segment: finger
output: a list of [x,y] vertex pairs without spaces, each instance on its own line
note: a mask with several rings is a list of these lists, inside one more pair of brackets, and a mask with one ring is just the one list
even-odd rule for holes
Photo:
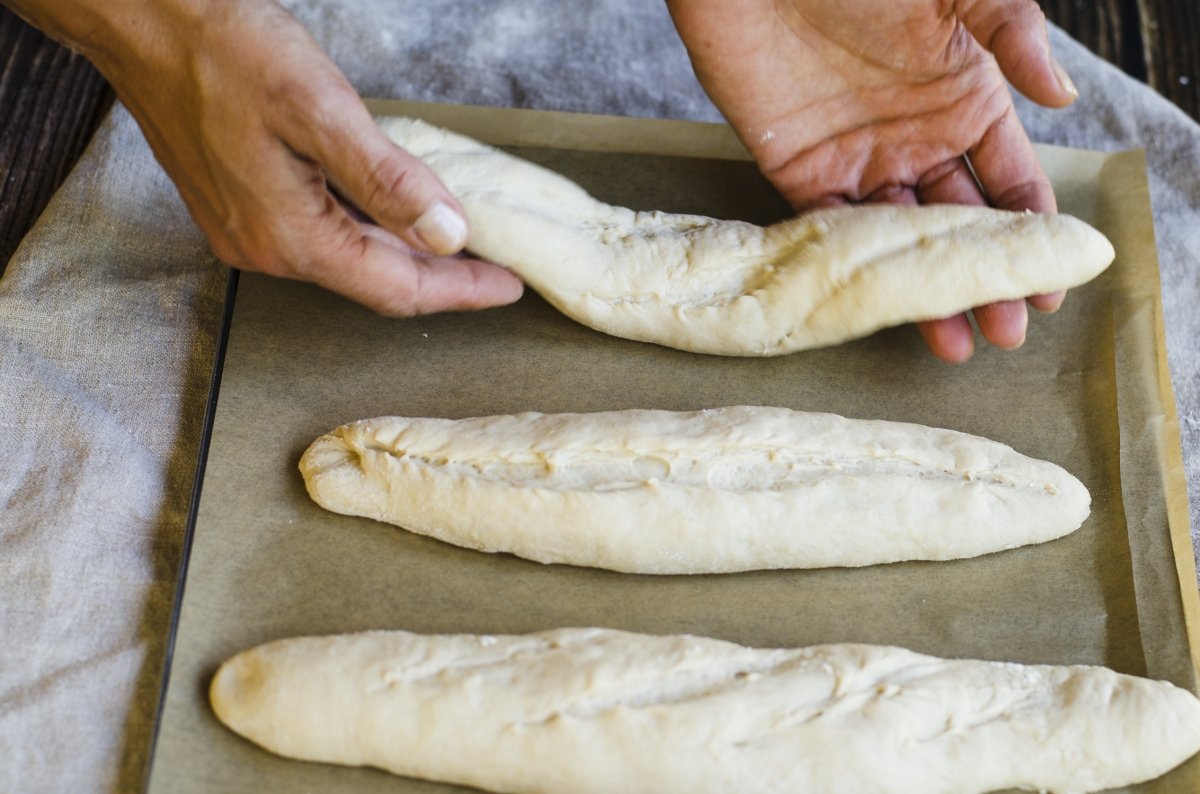
[[[918,192],[925,203],[947,203],[977,205],[986,204],[986,200],[966,160],[958,157],[944,166],[929,173],[920,182]],[[1006,349],[1018,348],[1024,341],[1027,327],[1027,313],[1023,301],[1007,301],[975,308],[973,312],[982,335],[991,343]],[[949,346],[946,337],[950,334],[961,336],[962,330],[939,329],[938,333],[924,333],[933,353],[946,360],[962,360],[941,354],[935,346]]]
[[918,182],[916,194],[922,204],[942,204],[985,205],[987,201],[965,159],[960,157],[948,161],[926,173]]
[[1025,300],[1009,300],[978,307],[973,312],[982,336],[992,344],[1008,350],[1020,347],[1025,340],[1028,316]]
[[362,234],[394,249],[410,255],[416,255],[417,251],[403,241],[403,239],[391,232],[371,222],[357,219]]
[[993,206],[1014,211],[1057,212],[1057,206],[1052,187],[1014,110],[1011,106],[984,134],[977,145],[968,152],[971,164],[985,195]]
[[958,17],[979,44],[993,54],[1002,72],[1018,91],[1037,103],[1052,107],[1065,107],[1078,98],[1078,89],[1067,73],[1053,57],[1050,51],[1044,12],[1034,0],[967,0],[958,4]]
[[[960,157],[948,161],[924,174],[918,182],[916,194],[922,204],[949,204],[982,205],[987,203],[965,159]],[[974,347],[973,332],[965,314],[943,320],[918,323],[918,327],[932,353],[939,358],[950,363],[960,363],[971,357]]]
[[264,152],[259,163],[263,175],[255,190],[234,191],[239,195],[238,223],[217,224],[216,233],[209,236],[216,256],[236,267],[313,282],[388,316],[407,316],[446,310],[466,310],[506,304],[518,299],[523,288],[516,276],[495,265],[468,258],[429,257],[419,253],[392,232],[354,218],[349,208],[328,191],[321,171],[314,163],[300,158],[278,144]]
[[462,257],[422,257],[403,249],[400,241],[384,230],[374,230],[361,226],[346,216],[339,242],[313,252],[321,264],[308,269],[308,276],[316,283],[388,316],[410,316],[443,311],[469,310],[508,304],[520,297],[523,286],[514,275],[498,266],[475,259]]
[[912,186],[891,184],[877,189],[868,195],[864,200],[869,203],[883,203],[907,206],[915,206],[918,202],[916,191]]
[[917,323],[918,329],[930,350],[937,358],[950,363],[962,363],[970,358],[974,350],[973,332],[970,323],[965,314],[960,314],[948,318]]
[[1064,301],[1066,294],[1065,290],[1056,292],[1032,296],[1028,298],[1028,303],[1041,312],[1049,313],[1057,311],[1061,306]]
[[[1057,204],[1051,185],[1014,111],[1010,108],[985,134],[978,145],[970,153],[971,162],[981,184],[995,206],[1015,211],[1056,212]],[[1020,309],[983,307],[975,312],[982,335],[990,342],[1008,350],[1023,343],[1027,325],[1028,310],[1022,305]],[[1029,301],[1041,311],[1055,311],[1063,302],[1065,292],[1033,297]]]
[[379,225],[393,232],[418,249],[437,254],[455,254],[467,244],[468,228],[462,208],[430,168],[392,142],[377,125],[357,95],[347,85],[336,90],[328,90],[314,97],[315,119],[294,129],[299,151],[317,162],[342,194]]

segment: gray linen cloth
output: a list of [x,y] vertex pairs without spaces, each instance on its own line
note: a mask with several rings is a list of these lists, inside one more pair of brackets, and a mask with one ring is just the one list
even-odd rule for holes
[[[146,763],[227,271],[214,260],[126,111],[118,106],[11,262],[0,284],[0,792],[136,790]],[[707,120],[720,118],[697,84],[662,4],[651,0],[601,0],[567,5],[551,0],[434,0],[403,4],[378,0],[303,0],[290,5],[366,96]],[[1153,92],[1127,78],[1055,29],[1052,47],[1080,87],[1081,99],[1072,109],[1052,113],[1021,101],[1020,112],[1034,140],[1095,149],[1147,148],[1157,229],[1171,368],[1182,424],[1195,538],[1200,500],[1200,357],[1194,344],[1200,330],[1200,218],[1195,207],[1200,169],[1200,128]]]

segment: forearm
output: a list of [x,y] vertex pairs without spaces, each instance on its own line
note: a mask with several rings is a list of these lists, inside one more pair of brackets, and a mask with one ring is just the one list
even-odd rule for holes
[[[277,0],[0,0],[45,32],[81,52],[100,69],[139,124],[155,156],[179,188],[180,195],[217,257],[235,267],[313,281],[391,316],[479,308],[511,302],[521,294],[520,281],[502,269],[474,259],[437,257],[461,251],[469,234],[462,209],[430,169],[394,145],[380,130],[350,83],[302,25]],[[361,224],[326,187],[330,182],[374,222]]]
[[0,0],[5,5],[28,22],[59,42],[81,51],[85,49],[83,42],[91,31],[102,30],[105,4],[99,0]]
[[79,52],[93,62],[110,81],[120,81],[122,70],[132,63],[151,64],[181,32],[193,27],[200,17],[225,4],[217,0],[0,0],[17,14],[52,38]]

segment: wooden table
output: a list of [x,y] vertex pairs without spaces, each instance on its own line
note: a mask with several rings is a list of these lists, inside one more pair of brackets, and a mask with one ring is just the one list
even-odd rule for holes
[[[114,97],[108,85],[85,60],[50,41],[0,6],[0,157],[0,268],[0,274],[18,244],[77,159]],[[1195,0],[1040,0],[1048,17],[1069,32],[1078,40],[1131,75],[1149,84],[1200,121],[1200,4]]]

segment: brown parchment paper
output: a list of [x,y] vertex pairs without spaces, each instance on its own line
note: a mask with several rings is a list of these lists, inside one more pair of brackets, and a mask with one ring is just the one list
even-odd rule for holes
[[[1196,592],[1174,410],[1165,366],[1152,225],[1142,155],[1041,149],[1063,208],[1105,230],[1119,251],[1115,265],[1094,283],[1073,291],[1058,314],[1032,317],[1028,342],[1015,353],[981,347],[968,365],[950,367],[931,358],[913,327],[888,330],[850,344],[777,358],[741,359],[697,355],[605,336],[565,318],[532,293],[510,308],[391,321],[309,285],[243,274],[238,288],[150,783],[155,792],[442,791],[452,788],[373,771],[296,762],[272,756],[222,728],[207,705],[206,686],[220,661],[247,647],[287,636],[399,628],[422,632],[517,633],[564,626],[600,625],[653,633],[696,633],[764,647],[848,641],[895,644],[938,655],[1061,664],[1103,664],[1122,672],[1164,678],[1195,691],[1194,633]],[[296,464],[304,448],[320,434],[346,421],[385,414],[457,417],[526,411],[591,411],[639,407],[687,410],[731,404],[764,404],[949,427],[995,439],[1071,469],[1093,493],[1092,515],[1078,532],[1052,543],[957,562],[897,564],[864,569],[762,572],[723,576],[651,577],[541,564],[456,548],[379,523],[327,513],[308,499]],[[504,146],[575,179],[602,200],[627,206],[771,222],[789,213],[723,126],[524,111],[382,103],[375,112],[418,115]],[[1200,792],[1200,763],[1192,762],[1137,792]]]

